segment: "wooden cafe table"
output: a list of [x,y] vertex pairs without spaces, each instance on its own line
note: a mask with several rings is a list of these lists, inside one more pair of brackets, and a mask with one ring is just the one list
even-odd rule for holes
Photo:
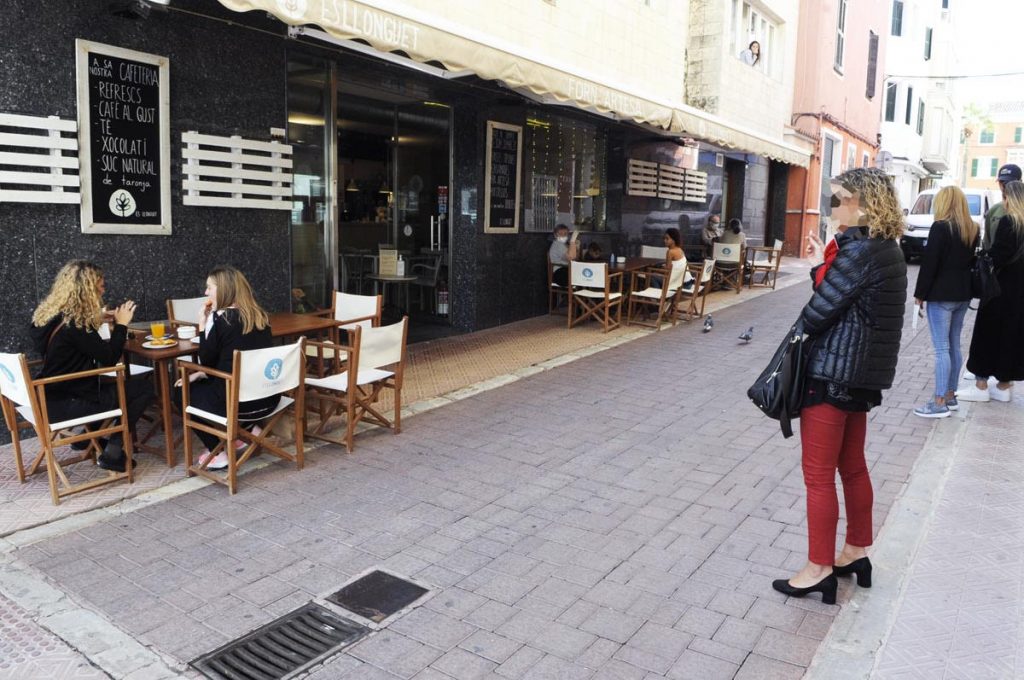
[[[176,453],[181,437],[176,438],[173,426],[173,413],[171,391],[175,377],[172,371],[174,362],[177,358],[194,354],[198,351],[198,344],[188,340],[180,340],[175,344],[157,348],[143,347],[144,338],[150,323],[134,323],[129,326],[137,336],[129,339],[125,346],[125,352],[149,361],[154,365],[155,388],[160,410],[160,425],[164,435],[163,452],[147,443],[157,430],[157,425],[139,439],[139,448],[150,453],[164,454],[169,467],[176,466]],[[288,338],[328,330],[335,327],[337,323],[334,319],[288,312],[269,314],[272,336],[276,338]]]

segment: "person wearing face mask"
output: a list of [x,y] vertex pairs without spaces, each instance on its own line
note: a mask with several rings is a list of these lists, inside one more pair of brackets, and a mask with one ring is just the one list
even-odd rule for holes
[[568,287],[569,263],[577,258],[577,243],[574,239],[570,242],[569,228],[562,224],[558,224],[554,231],[554,239],[549,249],[548,260],[555,268],[552,275],[552,283],[564,287]]
[[[873,541],[872,515],[873,493],[865,458],[867,412],[881,403],[881,392],[893,384],[900,345],[908,283],[906,264],[898,243],[905,224],[891,180],[879,169],[857,167],[833,179],[832,219],[839,224],[837,237],[826,246],[813,234],[808,237],[810,251],[820,263],[812,271],[813,292],[800,317],[811,342],[805,366],[805,392],[800,417],[802,467],[807,494],[809,556],[806,564],[794,577],[773,581],[773,588],[795,598],[820,591],[825,603],[835,603],[838,575],[856,574],[858,586],[871,587],[871,565],[866,549]],[[839,512],[835,478],[837,470],[842,479],[847,519],[845,544],[837,557],[836,534]]]
[[711,214],[708,218],[705,226],[701,233],[701,239],[705,247],[706,254],[709,256],[717,239],[722,236],[721,225],[721,219],[719,215]]
[[[206,282],[206,301],[197,321],[200,329],[198,356],[200,364],[229,374],[233,369],[233,356],[235,349],[244,351],[271,347],[273,340],[268,315],[255,300],[251,286],[243,274],[232,266],[219,266],[209,272]],[[224,381],[219,378],[212,378],[201,372],[189,373],[191,405],[209,413],[225,415],[227,407]],[[224,450],[212,457],[211,452],[223,441],[215,435],[196,429],[196,434],[205,446],[199,457],[200,465],[209,459],[208,470],[219,470],[228,467],[228,458]],[[253,422],[272,413],[279,403],[280,395],[239,403],[239,417],[248,422]],[[182,393],[176,390],[174,398],[179,410],[182,406]],[[234,445],[241,449],[245,444],[239,441]],[[181,387],[180,378],[175,385]]]

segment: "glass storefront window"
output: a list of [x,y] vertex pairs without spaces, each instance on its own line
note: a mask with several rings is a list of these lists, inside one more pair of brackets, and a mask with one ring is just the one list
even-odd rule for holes
[[590,124],[569,118],[557,117],[531,110],[528,114],[525,153],[525,231],[549,232],[558,224],[564,224],[585,231],[607,231],[607,138],[605,132]]

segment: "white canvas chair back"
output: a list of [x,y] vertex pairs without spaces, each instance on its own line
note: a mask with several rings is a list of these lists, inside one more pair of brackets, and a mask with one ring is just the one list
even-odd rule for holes
[[731,244],[715,243],[713,246],[713,259],[720,264],[739,264],[740,260],[741,244]]
[[334,301],[334,318],[339,321],[362,318],[364,320],[339,326],[344,329],[350,329],[358,326],[369,329],[373,324],[371,320],[362,317],[372,317],[378,314],[379,304],[379,296],[375,295],[371,296],[352,294],[336,291]]
[[607,276],[606,263],[585,263],[573,261],[570,264],[571,269],[570,282],[572,286],[603,289],[606,287]]
[[240,402],[246,402],[278,394],[293,389],[299,385],[304,364],[302,340],[294,344],[255,350],[240,351],[238,397]]
[[669,277],[667,282],[668,290],[673,291],[677,290],[683,283],[688,273],[687,261],[683,258],[673,262]]
[[362,328],[359,346],[359,371],[370,369],[375,369],[399,363],[402,358],[403,348],[406,332],[407,318],[397,323],[381,327]]
[[656,246],[642,245],[641,248],[640,256],[644,258],[650,258],[665,259],[667,256],[668,247],[660,247]]
[[762,250],[757,251],[754,258],[754,262],[760,264],[766,264],[774,262],[774,258],[780,257],[779,256],[784,243],[782,240],[776,239],[772,247],[773,253],[769,253]]
[[22,354],[0,353],[0,394],[18,406],[26,407],[30,406],[30,398],[25,365]]
[[207,298],[203,295],[202,297],[183,299],[168,299],[168,306],[169,315],[172,320],[188,322],[193,324],[197,323],[204,305]]
[[700,281],[702,285],[711,281],[716,263],[716,259],[705,259]]
[[776,239],[772,247],[774,251],[781,251],[782,248],[784,244],[784,240]]

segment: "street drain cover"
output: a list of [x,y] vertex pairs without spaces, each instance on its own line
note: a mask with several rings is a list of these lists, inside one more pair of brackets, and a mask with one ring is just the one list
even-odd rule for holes
[[363,617],[378,623],[417,600],[429,591],[425,588],[382,571],[374,571],[351,583],[340,590],[328,596],[327,600]]
[[341,617],[320,605],[310,603],[248,634],[190,662],[191,666],[207,677],[216,680],[275,680],[283,678],[364,636],[370,629]]

